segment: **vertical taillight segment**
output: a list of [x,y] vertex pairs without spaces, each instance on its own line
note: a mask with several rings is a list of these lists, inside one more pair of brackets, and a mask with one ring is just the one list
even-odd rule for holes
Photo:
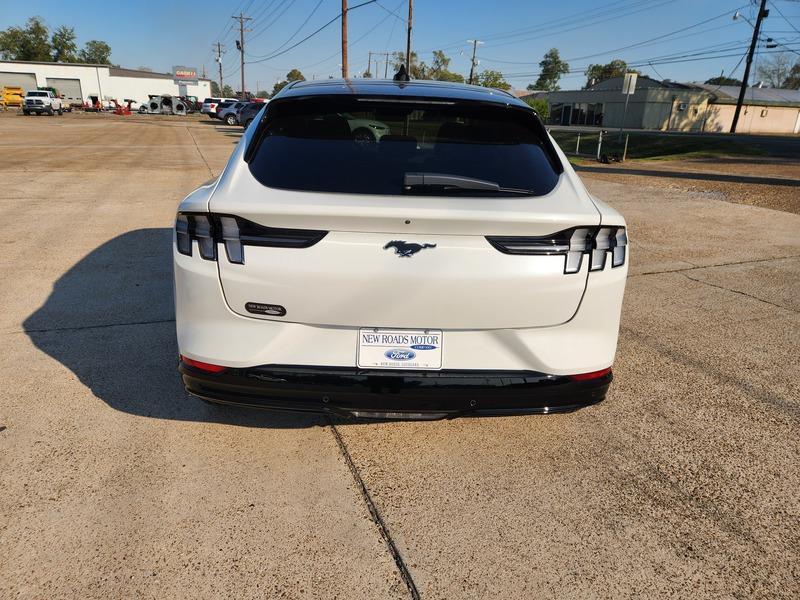
[[275,228],[260,225],[237,216],[205,213],[178,213],[176,220],[176,244],[178,252],[192,257],[193,242],[197,242],[199,253],[202,259],[217,261],[217,244],[223,244],[228,261],[235,264],[244,264],[244,246],[260,246],[290,248],[307,248],[317,243],[329,232],[325,231]]
[[589,255],[589,271],[598,271],[605,268],[607,257],[611,251],[611,268],[622,266],[625,261],[627,241],[626,228],[619,226],[608,227],[575,227],[544,236],[486,236],[487,241],[498,250],[506,254],[523,255],[563,255],[565,259],[564,274],[572,274],[580,271],[584,255]]

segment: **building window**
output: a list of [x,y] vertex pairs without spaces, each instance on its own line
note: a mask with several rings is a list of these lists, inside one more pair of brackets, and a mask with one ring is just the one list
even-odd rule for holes
[[552,124],[556,124],[558,125],[562,124],[562,116],[564,107],[563,103],[552,103],[550,106],[549,122]]
[[766,117],[768,113],[768,109],[762,109],[761,112],[761,117]]

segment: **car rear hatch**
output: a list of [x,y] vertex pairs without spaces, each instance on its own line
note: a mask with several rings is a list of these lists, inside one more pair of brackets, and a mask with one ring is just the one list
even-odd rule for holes
[[[539,120],[529,109],[473,103],[436,104],[419,99],[412,103],[332,98],[270,103],[267,120],[251,136],[249,149],[239,148],[209,203],[217,233],[219,274],[226,302],[234,312],[249,317],[330,326],[395,328],[484,329],[549,326],[567,322],[577,311],[587,282],[588,260],[568,274],[565,245],[576,229],[599,226],[599,214],[583,188],[567,175]],[[353,141],[351,120],[361,123],[366,119],[386,124],[392,132],[373,142]],[[516,253],[527,244],[534,252]],[[442,171],[454,179],[441,179]]]

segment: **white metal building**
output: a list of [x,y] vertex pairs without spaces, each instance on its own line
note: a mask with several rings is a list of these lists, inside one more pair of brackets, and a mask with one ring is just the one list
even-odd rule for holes
[[176,84],[171,74],[120,68],[106,65],[42,62],[0,61],[0,87],[20,87],[27,91],[39,87],[55,87],[70,103],[89,101],[92,96],[102,100],[116,99],[121,103],[129,99],[139,102],[147,101],[149,95],[183,95],[196,96],[201,100],[211,95],[210,80],[199,78],[197,84],[187,83]]

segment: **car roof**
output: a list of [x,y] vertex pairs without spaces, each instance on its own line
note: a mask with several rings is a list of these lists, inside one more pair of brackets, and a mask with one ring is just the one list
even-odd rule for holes
[[341,79],[292,82],[279,93],[280,98],[301,97],[320,95],[345,95],[405,98],[420,97],[445,100],[486,102],[527,107],[528,105],[509,93],[499,89],[450,82],[423,80],[413,80],[405,82],[388,80],[365,79]]

